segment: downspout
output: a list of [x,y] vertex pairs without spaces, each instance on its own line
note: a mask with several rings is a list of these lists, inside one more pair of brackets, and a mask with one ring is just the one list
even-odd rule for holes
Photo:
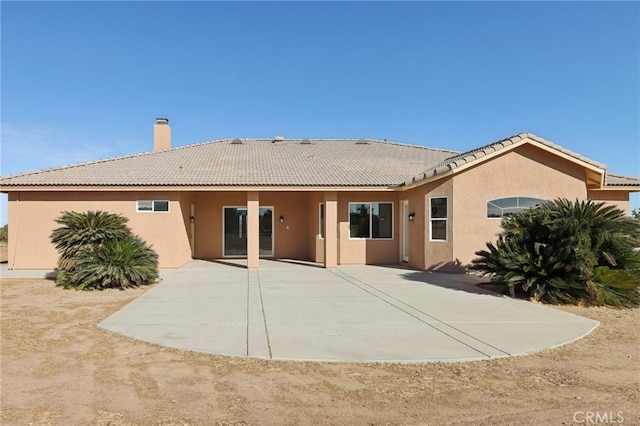
[[13,251],[13,257],[11,265],[9,268],[11,270],[15,270],[15,262],[17,251],[18,246],[18,242],[19,216],[19,203],[20,199],[19,195],[20,193],[18,190],[16,193],[16,198],[15,203],[16,201],[15,216],[15,223],[13,227],[16,234],[12,237],[9,237],[8,240],[9,242],[9,238],[14,238],[15,240]]

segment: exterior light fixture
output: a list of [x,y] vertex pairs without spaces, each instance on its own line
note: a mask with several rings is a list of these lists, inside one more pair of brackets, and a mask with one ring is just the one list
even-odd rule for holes
[[189,218],[191,224],[195,223],[195,216],[191,215]]
[[281,224],[285,223],[284,222],[284,216],[281,215],[279,218],[280,225]]
[[415,218],[415,212],[410,212],[408,215],[408,220],[411,222],[413,222]]

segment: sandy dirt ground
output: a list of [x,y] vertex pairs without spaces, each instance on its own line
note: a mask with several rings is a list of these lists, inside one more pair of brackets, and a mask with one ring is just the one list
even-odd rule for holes
[[8,261],[8,251],[7,244],[3,242],[0,242],[0,263],[4,263]]
[[1,424],[191,425],[444,425],[552,425],[589,424],[586,419],[608,419],[608,424],[640,425],[640,310],[568,307],[563,309],[602,321],[602,325],[590,336],[563,347],[524,357],[465,363],[395,364],[368,364],[280,362],[218,356],[174,350],[98,330],[96,324],[146,290],[138,289],[124,291],[82,292],[63,290],[50,281],[6,279],[1,282]]

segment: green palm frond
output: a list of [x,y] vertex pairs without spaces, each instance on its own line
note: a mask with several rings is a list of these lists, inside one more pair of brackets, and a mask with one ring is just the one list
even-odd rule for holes
[[523,211],[504,219],[501,224],[503,230],[495,243],[487,242],[487,249],[476,252],[479,257],[472,262],[471,269],[490,276],[496,285],[526,291],[532,298],[552,303],[590,303],[626,306],[640,303],[638,292],[640,281],[636,272],[626,272],[618,277],[625,276],[624,285],[613,279],[604,279],[611,276],[598,268],[607,266],[607,271],[640,271],[640,254],[633,249],[640,246],[640,221],[625,217],[623,212],[615,207],[589,201],[571,201],[557,198],[538,207]]
[[101,211],[89,211],[82,213],[66,211],[55,221],[62,226],[54,230],[50,236],[51,240],[60,254],[58,266],[61,270],[73,267],[73,260],[77,252],[87,246],[97,245],[109,240],[126,238],[131,235],[131,231],[126,225],[128,219],[122,216]]
[[71,271],[67,271],[59,278],[60,284],[66,288],[74,288],[82,290],[101,290],[107,288],[128,288],[155,283],[158,279],[158,255],[143,241],[137,237],[131,236],[121,240],[110,240],[100,245],[86,247],[79,251],[75,260],[76,268]]
[[119,215],[100,211],[90,211],[83,213],[65,212],[55,221],[63,226],[54,230],[50,236],[60,254],[58,263],[59,271],[57,283],[63,287],[84,290],[99,290],[107,288],[126,288],[155,283],[158,279],[158,254],[141,239],[133,234],[126,224],[128,219]]

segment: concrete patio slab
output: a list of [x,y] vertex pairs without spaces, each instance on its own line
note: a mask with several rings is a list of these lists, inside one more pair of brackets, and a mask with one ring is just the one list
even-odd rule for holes
[[255,357],[268,359],[375,362],[417,362],[477,360],[536,352],[570,342],[584,336],[597,327],[598,322],[546,306],[500,296],[475,286],[479,278],[467,275],[430,273],[397,267],[362,266],[344,266],[331,270],[304,264],[262,260],[259,270],[242,269],[242,261],[216,262],[195,261],[178,270],[162,271],[162,282],[99,324],[101,328],[128,336],[175,348],[226,355]]

